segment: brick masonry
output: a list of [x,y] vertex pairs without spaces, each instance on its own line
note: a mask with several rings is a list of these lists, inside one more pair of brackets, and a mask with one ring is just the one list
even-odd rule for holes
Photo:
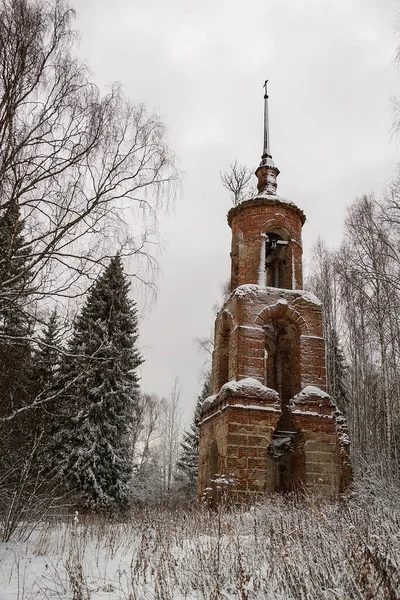
[[[211,492],[215,501],[215,475],[223,475],[231,480],[230,488],[239,502],[250,501],[261,494],[301,490],[324,497],[334,498],[347,489],[352,479],[346,423],[326,393],[325,345],[323,335],[321,302],[311,294],[302,291],[302,251],[301,230],[306,217],[297,206],[274,196],[252,198],[234,207],[228,214],[228,222],[232,229],[231,268],[231,295],[216,318],[212,376],[212,397],[204,409],[200,432],[199,455],[199,497]],[[271,251],[270,240],[279,239],[279,245]]]

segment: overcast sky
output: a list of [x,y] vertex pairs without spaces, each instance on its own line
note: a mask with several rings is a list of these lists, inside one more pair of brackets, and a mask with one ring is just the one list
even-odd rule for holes
[[230,231],[225,216],[231,204],[218,176],[235,159],[256,169],[262,151],[263,81],[269,79],[272,156],[281,173],[278,179],[278,193],[293,200],[308,216],[303,232],[305,263],[311,246],[320,235],[331,245],[339,244],[346,207],[356,196],[372,191],[379,195],[394,175],[400,150],[390,133],[393,119],[391,98],[400,94],[400,71],[393,62],[400,39],[395,28],[400,8],[396,0],[203,0],[199,3],[188,0],[72,0],[78,13],[77,26],[81,33],[80,54],[88,63],[98,86],[109,85],[115,80],[121,82],[127,95],[157,111],[168,125],[170,144],[178,155],[181,169],[185,172],[182,196],[174,212],[161,224],[161,234],[168,244],[161,258],[162,272],[157,303],[140,325],[140,344],[146,361],[142,368],[142,386],[146,391],[168,396],[175,376],[181,378],[185,414],[189,416],[200,388],[199,375],[203,359],[195,347],[194,338],[206,335],[214,322],[212,307],[219,299],[221,285],[230,275]]

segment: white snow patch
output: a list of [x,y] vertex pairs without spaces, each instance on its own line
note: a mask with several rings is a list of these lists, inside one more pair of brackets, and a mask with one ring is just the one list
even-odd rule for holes
[[279,202],[283,204],[286,204],[293,207],[298,210],[300,210],[298,206],[294,202],[289,199],[282,196],[276,193],[271,193],[265,190],[250,198],[246,198],[235,204],[235,207],[244,205],[248,202],[251,202],[252,200],[263,199],[268,200],[274,202]]
[[263,289],[262,287],[256,284],[246,284],[244,285],[239,286],[234,290],[233,295],[235,296],[244,297],[250,294],[254,294]]
[[210,419],[221,413],[221,409],[219,409],[219,410],[206,417],[202,419],[200,424],[202,424],[206,422]]
[[264,191],[259,193],[253,198],[256,199],[265,199],[273,201],[277,201],[297,207],[294,202],[289,199],[279,195],[280,194],[274,193],[273,194],[266,192],[268,191]]
[[321,398],[326,398],[330,399],[330,397],[327,393],[316,386],[308,385],[310,386],[307,386],[299,393],[292,399],[295,403],[302,400],[307,397],[311,396],[315,396]]
[[264,385],[255,378],[248,377],[238,381],[232,380],[223,385],[221,389],[219,394],[229,391],[233,391],[237,394],[249,394],[253,395],[255,394],[259,397],[266,397],[270,398],[272,397],[279,401],[279,396],[277,392],[271,388],[269,388]]
[[[303,300],[321,307],[322,303],[313,293],[307,291],[301,290],[292,290],[288,289],[282,290],[283,289],[267,286],[263,286],[256,284],[245,284],[240,286],[239,286],[233,291],[232,296],[244,297],[251,294],[255,294],[258,292],[264,292],[280,294],[281,293],[288,296],[298,296],[295,300]],[[282,298],[277,301],[282,300],[287,303],[286,299]]]
[[287,300],[282,298],[279,298],[275,304],[276,305],[280,304],[281,305],[286,305],[287,307],[288,303]]
[[304,300],[311,303],[321,306],[323,304],[322,303],[318,298],[318,297],[311,292],[305,291],[300,291],[301,297]]
[[213,403],[217,396],[218,395],[212,395],[210,396],[209,396],[205,399],[202,407],[202,411],[204,411]]

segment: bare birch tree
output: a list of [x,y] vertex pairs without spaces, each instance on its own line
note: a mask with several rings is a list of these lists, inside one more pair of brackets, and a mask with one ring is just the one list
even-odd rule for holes
[[[50,296],[63,296],[78,292],[76,284],[83,277],[90,276],[93,267],[110,253],[115,254],[115,244],[123,249],[123,254],[132,254],[152,261],[151,245],[155,242],[154,225],[150,220],[145,228],[141,219],[143,212],[153,219],[162,202],[173,192],[173,185],[178,179],[174,156],[166,144],[164,124],[158,116],[148,111],[144,105],[131,103],[115,85],[104,97],[89,79],[87,68],[75,56],[72,22],[75,14],[66,0],[50,0],[46,2],[23,0],[0,0],[0,216],[12,211],[15,231],[22,223],[24,236],[19,252],[26,255],[24,267],[1,281],[0,300],[9,298],[11,290],[22,281],[25,297],[24,309],[33,312],[29,303]],[[14,250],[15,236],[10,236],[6,252],[0,256],[0,273],[4,270],[6,262],[16,260]],[[134,274],[141,279],[145,275],[138,270]]]
[[182,390],[178,378],[175,378],[169,398],[164,399],[162,410],[161,423],[161,441],[163,488],[163,500],[167,505],[171,495],[177,467],[177,462],[179,454],[179,446],[181,430],[181,408],[180,404],[182,395]]
[[400,265],[398,249],[400,242],[399,230],[396,226],[396,210],[397,196],[393,196],[380,203],[371,195],[358,198],[349,208],[345,222],[345,237],[338,251],[330,252],[320,243],[316,249],[309,284],[324,304],[324,324],[327,346],[327,366],[328,388],[334,397],[336,371],[334,350],[335,330],[339,335],[340,344],[344,349],[348,368],[346,372],[346,393],[348,400],[345,407],[354,451],[369,461],[381,466],[384,471],[399,472],[400,427],[399,328],[400,300],[399,285]]

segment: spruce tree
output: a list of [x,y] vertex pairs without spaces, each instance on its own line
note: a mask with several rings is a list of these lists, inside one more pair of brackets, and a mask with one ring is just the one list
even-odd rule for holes
[[57,374],[59,368],[62,332],[61,331],[60,321],[57,309],[54,309],[50,315],[48,320],[44,325],[42,334],[38,340],[38,346],[33,354],[32,365],[32,375],[33,379],[31,388],[33,396],[42,395],[48,390],[52,390],[56,384]]
[[123,271],[122,259],[117,255],[95,282],[89,292],[84,306],[75,321],[72,336],[67,348],[67,354],[61,365],[59,378],[61,415],[55,421],[53,437],[49,450],[51,454],[50,464],[58,469],[59,477],[66,488],[77,495],[78,501],[84,507],[112,512],[126,508],[128,501],[128,484],[131,474],[131,462],[129,452],[129,431],[138,397],[138,376],[137,371],[142,359],[136,347],[138,334],[137,312],[135,304],[128,296],[129,285]]
[[179,458],[177,464],[181,480],[183,481],[186,493],[190,496],[194,496],[196,491],[198,472],[198,453],[200,433],[200,426],[202,410],[205,401],[211,394],[211,375],[209,372],[204,381],[201,393],[197,399],[196,405],[192,422],[188,431],[183,434],[183,440],[181,443],[181,449]]
[[[0,213],[0,416],[7,417],[30,402],[29,377],[31,362],[31,346],[28,338],[32,329],[27,307],[31,300],[29,290],[30,271],[28,266],[29,250],[26,246],[23,234],[24,224],[20,217],[20,211],[17,202],[5,202]],[[0,422],[0,470],[6,469],[23,457],[29,445],[29,419],[23,414],[9,421]]]
[[39,451],[41,455],[47,445],[49,433],[51,430],[53,415],[57,413],[57,400],[53,401],[47,401],[53,395],[56,390],[60,364],[60,354],[62,338],[62,334],[58,312],[55,308],[50,315],[48,320],[44,325],[42,334],[38,338],[37,348],[32,352],[32,364],[30,376],[30,395],[33,406],[29,413],[32,434],[33,432],[36,437],[41,436],[41,441]]

